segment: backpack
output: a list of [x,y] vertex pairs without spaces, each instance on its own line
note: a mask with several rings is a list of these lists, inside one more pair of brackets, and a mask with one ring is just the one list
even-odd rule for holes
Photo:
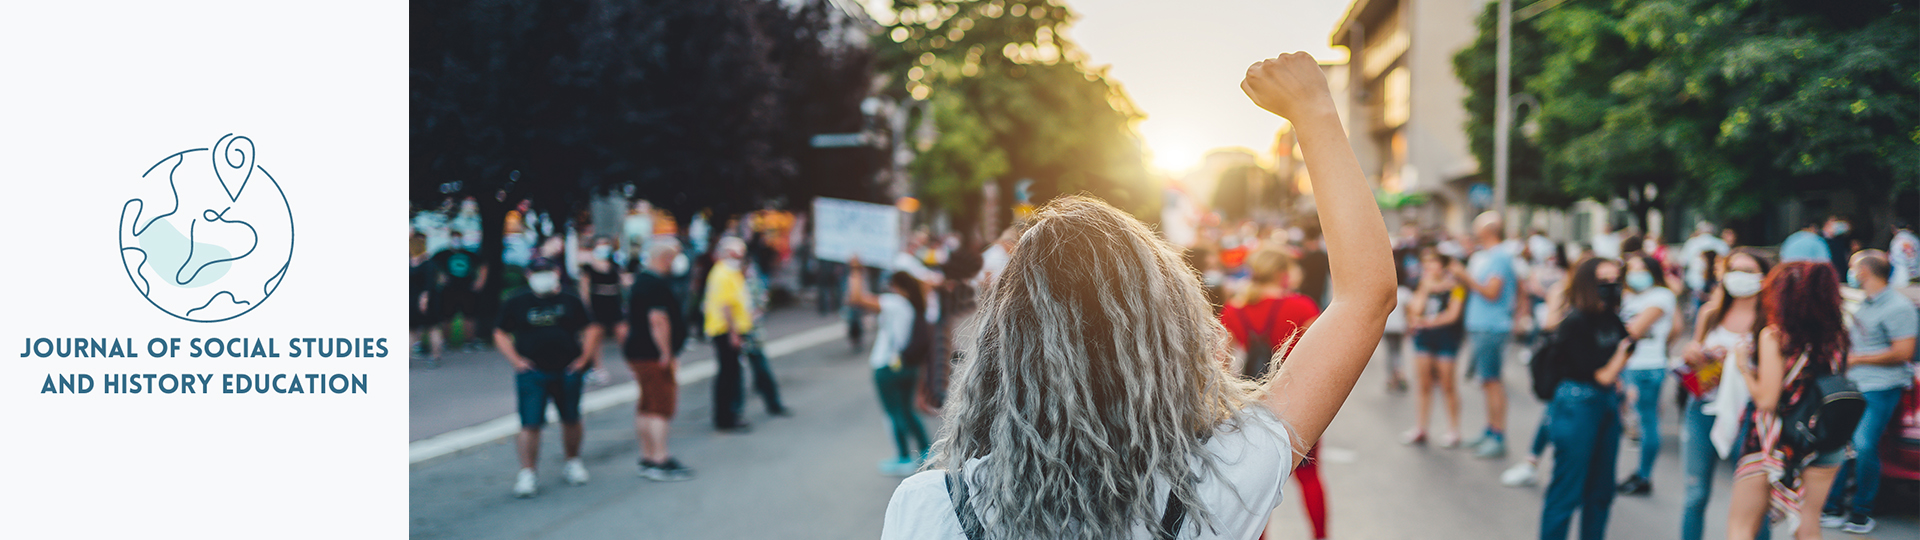
[[[1556,332],[1543,332],[1532,350],[1529,363],[1533,394],[1542,402],[1551,402],[1560,383],[1564,377],[1562,371],[1558,367],[1557,357],[1560,346]],[[1569,313],[1569,318],[1575,315]]]
[[[1781,426],[1780,444],[1803,451],[1809,455],[1839,450],[1849,443],[1866,407],[1866,402],[1856,385],[1840,374],[1828,373],[1813,378],[1802,391],[1801,399],[1777,411]],[[1809,360],[1804,352],[1786,379],[1792,382]]]
[[929,357],[933,354],[932,333],[932,325],[926,321],[925,314],[916,312],[913,317],[913,322],[906,346],[900,353],[901,363],[903,367],[917,368],[926,365]]
[[[1256,379],[1265,375],[1269,368],[1275,348],[1272,337],[1262,334],[1255,329],[1246,318],[1246,309],[1243,308],[1237,313],[1248,334],[1248,342],[1245,352],[1245,356],[1242,368],[1242,376],[1251,379]],[[1273,322],[1279,310],[1277,302],[1270,311],[1265,330],[1271,334]]]

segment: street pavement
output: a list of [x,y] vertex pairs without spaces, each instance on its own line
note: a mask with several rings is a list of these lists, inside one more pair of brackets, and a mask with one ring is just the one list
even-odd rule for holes
[[[710,380],[683,386],[671,444],[676,456],[699,472],[695,481],[658,484],[633,476],[636,453],[630,404],[587,414],[584,459],[595,477],[584,487],[560,482],[558,429],[548,429],[543,438],[540,495],[521,501],[508,494],[517,465],[509,437],[413,464],[410,474],[411,535],[422,538],[522,538],[829,539],[878,537],[886,504],[898,479],[877,474],[875,464],[893,454],[889,432],[874,396],[865,359],[844,340],[833,340],[773,358],[785,401],[797,412],[792,418],[769,418],[756,397],[750,399],[751,434],[722,435],[711,430]],[[1496,479],[1512,460],[1478,460],[1467,450],[1401,446],[1397,436],[1411,424],[1412,395],[1387,393],[1382,362],[1377,357],[1323,440],[1320,457],[1330,508],[1332,538],[1407,539],[1536,538],[1543,488],[1507,488]],[[505,361],[487,352],[449,357],[438,370],[414,369],[414,440],[512,413],[512,398]],[[1671,406],[1662,410],[1665,439],[1651,497],[1620,497],[1614,505],[1609,534],[1612,539],[1672,538],[1678,535],[1684,478],[1678,458],[1677,424]],[[1514,460],[1524,451],[1543,407],[1524,390],[1525,367],[1509,355],[1510,445]],[[1919,509],[1886,508],[1875,533],[1863,536],[1827,531],[1826,538],[1920,539]],[[1267,534],[1275,540],[1310,537],[1295,485],[1291,484]],[[768,325],[773,338],[838,322],[807,309],[774,312]],[[1724,538],[1728,469],[1717,477],[1705,538]],[[1478,387],[1462,384],[1463,428],[1469,437],[1485,424]],[[1637,463],[1637,445],[1623,441],[1616,480]],[[624,366],[615,364],[613,385],[627,378]],[[697,349],[687,355],[696,362],[707,353]]]

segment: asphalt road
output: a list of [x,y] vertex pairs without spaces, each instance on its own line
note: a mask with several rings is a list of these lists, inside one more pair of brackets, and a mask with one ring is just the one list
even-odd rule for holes
[[[898,479],[877,474],[875,464],[893,453],[864,358],[843,341],[833,341],[773,359],[785,398],[798,414],[791,418],[768,418],[756,397],[748,406],[755,431],[742,435],[716,434],[710,427],[710,381],[683,386],[671,446],[684,463],[699,470],[697,480],[666,485],[634,477],[636,453],[630,405],[587,415],[584,457],[595,478],[583,487],[560,483],[557,429],[549,429],[543,446],[541,495],[522,501],[508,495],[516,465],[512,448],[505,439],[411,466],[410,533],[420,538],[522,538],[829,539],[878,537],[885,506]],[[1544,489],[1499,486],[1497,475],[1512,462],[1474,459],[1467,450],[1401,446],[1396,439],[1411,423],[1412,397],[1387,392],[1378,357],[1323,440],[1322,469],[1330,504],[1332,538],[1407,539],[1534,538]],[[1677,537],[1683,484],[1674,410],[1662,410],[1666,445],[1658,462],[1651,497],[1622,497],[1614,504],[1609,537],[1628,539]],[[1525,373],[1518,361],[1510,361],[1511,449],[1517,456],[1531,436],[1541,408],[1518,384]],[[1878,531],[1865,537],[1829,531],[1826,538],[1920,538],[1914,508],[1888,508]],[[1309,538],[1296,487],[1274,515],[1268,539]],[[1706,538],[1723,538],[1728,473],[1717,479]],[[1463,426],[1470,436],[1484,424],[1479,391],[1463,388]],[[776,313],[781,328],[810,328],[833,322],[807,313]],[[1637,460],[1636,445],[1623,443],[1618,469],[1623,476]],[[465,416],[483,420],[510,412],[511,396],[498,411]],[[485,387],[506,392],[505,372]],[[459,422],[435,418],[437,430]],[[416,419],[415,439],[423,436]]]

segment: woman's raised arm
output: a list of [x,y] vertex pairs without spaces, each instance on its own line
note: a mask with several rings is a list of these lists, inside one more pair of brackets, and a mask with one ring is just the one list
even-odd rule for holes
[[1241,87],[1256,104],[1292,122],[1308,168],[1329,255],[1332,301],[1317,322],[1308,329],[1289,354],[1288,359],[1270,383],[1267,405],[1296,431],[1296,447],[1303,451],[1319,439],[1346,399],[1374,351],[1396,301],[1391,245],[1373,194],[1350,147],[1318,61],[1302,51],[1265,60],[1250,67]]

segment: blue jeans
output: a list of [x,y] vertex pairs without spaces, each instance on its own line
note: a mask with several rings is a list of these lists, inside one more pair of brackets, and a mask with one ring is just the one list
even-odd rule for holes
[[1639,421],[1641,435],[1638,467],[1636,473],[1640,478],[1649,479],[1662,442],[1659,427],[1658,414],[1661,391],[1667,372],[1664,368],[1627,370],[1623,372],[1622,379],[1635,388],[1637,394],[1634,405]]
[[1613,475],[1618,452],[1621,427],[1617,410],[1619,396],[1612,390],[1584,382],[1562,381],[1548,407],[1549,423],[1555,455],[1540,525],[1540,540],[1563,540],[1568,538],[1574,512],[1581,513],[1581,540],[1603,540],[1615,490]]
[[[1686,481],[1682,521],[1681,540],[1698,540],[1702,538],[1706,510],[1712,491],[1713,480],[1716,469],[1733,460],[1737,460],[1737,455],[1731,460],[1722,460],[1709,436],[1716,417],[1706,414],[1702,402],[1694,398],[1690,398],[1683,417],[1680,452],[1686,476]],[[1762,527],[1755,540],[1770,540],[1770,528]],[[1745,433],[1747,429],[1744,422],[1740,432]],[[1724,520],[1724,514],[1716,519]]]
[[1861,392],[1867,404],[1859,425],[1853,435],[1851,443],[1856,454],[1855,458],[1843,464],[1837,476],[1824,509],[1828,514],[1839,514],[1843,508],[1841,502],[1850,478],[1854,486],[1854,492],[1846,508],[1861,515],[1871,515],[1880,480],[1881,473],[1877,446],[1898,405],[1903,389],[1895,389]]

